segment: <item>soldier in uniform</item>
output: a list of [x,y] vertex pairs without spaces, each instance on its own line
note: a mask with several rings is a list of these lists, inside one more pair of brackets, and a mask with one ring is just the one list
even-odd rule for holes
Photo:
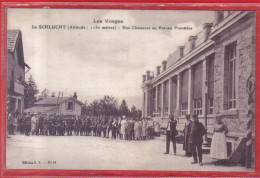
[[67,121],[68,128],[68,132],[67,135],[72,136],[73,127],[74,123],[73,124],[73,119],[70,115]]
[[115,117],[112,124],[112,138],[116,139],[117,133],[118,122],[117,121]]
[[80,136],[83,136],[85,133],[85,118],[83,117],[79,120],[81,121],[80,126]]
[[44,118],[43,122],[43,126],[44,132],[43,130],[44,134],[44,135],[48,136],[49,135],[50,123],[50,119],[48,115],[47,114],[46,118]]
[[43,126],[44,128],[43,122],[44,124],[44,117],[45,116],[41,115],[39,117],[39,134],[42,135],[44,134],[44,129]]
[[[197,115],[193,115],[193,121],[191,125],[190,140],[191,147],[192,149],[192,153],[194,161],[190,164],[194,164],[198,163],[198,159],[199,158],[199,162],[200,166],[203,166],[202,159],[202,149],[203,137],[206,133],[206,131],[204,125],[200,122],[198,121],[198,117]],[[197,155],[198,157],[197,159]]]
[[95,136],[97,136],[97,128],[98,120],[94,119],[95,120],[92,120],[93,134]]
[[77,136],[78,134],[79,136],[80,124],[81,126],[81,121],[79,117],[77,117],[77,119],[75,121],[74,127],[75,126],[74,130]]
[[169,117],[170,120],[167,125],[166,132],[166,152],[163,154],[169,154],[169,151],[170,141],[174,142],[173,143],[173,149],[175,156],[176,154],[177,149],[176,146],[176,137],[178,134],[178,132],[176,128],[177,124],[177,122],[171,114]]
[[134,135],[134,123],[135,125],[134,119],[131,119],[130,122],[130,140],[135,140]]
[[106,137],[107,127],[108,127],[108,123],[106,118],[103,118],[102,120],[101,129],[103,133],[103,137]]
[[106,132],[107,130],[106,137],[109,138],[109,134],[112,129],[113,119],[114,118],[110,118],[107,125],[107,129]]
[[148,127],[147,131],[148,129],[148,137],[149,139],[153,139],[154,129],[154,124],[151,118],[151,116],[148,116],[147,127]]
[[14,121],[15,123],[14,119],[15,121],[14,117],[14,113],[11,113],[11,111],[8,115],[8,129],[9,135],[14,135]]
[[88,137],[91,133],[91,121],[89,117],[87,117],[86,124],[86,134]]

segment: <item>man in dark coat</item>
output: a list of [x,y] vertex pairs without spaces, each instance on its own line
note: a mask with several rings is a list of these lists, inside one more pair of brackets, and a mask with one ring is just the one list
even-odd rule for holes
[[203,137],[206,133],[206,131],[204,125],[198,121],[198,117],[197,115],[193,115],[193,123],[191,124],[190,141],[191,146],[192,150],[192,154],[193,156],[194,162],[191,163],[194,164],[198,163],[198,162],[197,155],[199,159],[199,161],[200,166],[203,166],[202,159],[202,149]]
[[191,145],[189,140],[191,129],[192,122],[190,116],[191,115],[186,115],[186,119],[185,126],[183,132],[184,134],[183,149],[185,152],[185,156],[189,156],[188,157],[192,156],[192,152]]
[[30,135],[31,127],[31,118],[30,114],[27,114],[25,118],[25,135],[28,136]]
[[173,143],[173,149],[175,156],[176,154],[176,137],[178,134],[178,132],[176,128],[177,124],[177,122],[173,117],[171,114],[169,117],[170,120],[167,125],[166,132],[166,152],[163,154],[169,154],[169,151],[170,141],[174,142]]

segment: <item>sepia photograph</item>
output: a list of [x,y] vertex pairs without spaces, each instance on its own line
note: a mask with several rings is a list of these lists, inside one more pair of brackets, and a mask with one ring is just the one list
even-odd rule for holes
[[158,10],[47,8],[7,8],[7,24],[6,41],[7,45],[6,70],[2,76],[6,76],[6,169],[118,170],[183,171],[198,171],[249,172],[255,171],[255,71],[256,15],[255,11],[213,10]]

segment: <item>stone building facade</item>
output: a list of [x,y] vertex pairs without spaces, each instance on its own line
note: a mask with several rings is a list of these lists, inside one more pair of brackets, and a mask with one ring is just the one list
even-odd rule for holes
[[196,35],[189,37],[187,43],[183,46],[179,46],[176,51],[169,55],[166,61],[162,61],[161,65],[157,66],[155,72],[147,71],[143,78],[142,88],[143,92],[143,117],[151,116],[156,119],[160,119],[163,126],[170,114],[177,118],[179,131],[182,131],[185,121],[185,114],[198,114],[200,120],[205,126],[208,132],[207,137],[211,138],[213,130],[214,119],[216,114],[221,114],[229,130],[228,137],[228,146],[230,151],[234,150],[239,137],[246,137],[247,123],[249,119],[247,115],[249,109],[248,102],[247,81],[250,75],[255,73],[255,12],[251,11],[215,11],[215,18],[213,23],[205,23],[201,31]]

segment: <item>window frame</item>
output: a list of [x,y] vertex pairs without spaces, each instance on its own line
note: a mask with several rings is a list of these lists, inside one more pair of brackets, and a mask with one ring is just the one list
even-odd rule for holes
[[227,100],[227,108],[228,110],[233,109],[237,108],[236,107],[237,93],[236,95],[237,90],[236,85],[236,76],[237,78],[236,72],[237,52],[237,45],[236,41],[226,45],[225,49],[226,59],[226,66],[227,64],[226,70],[227,68],[226,75],[228,76],[227,83],[227,94],[226,92]]

